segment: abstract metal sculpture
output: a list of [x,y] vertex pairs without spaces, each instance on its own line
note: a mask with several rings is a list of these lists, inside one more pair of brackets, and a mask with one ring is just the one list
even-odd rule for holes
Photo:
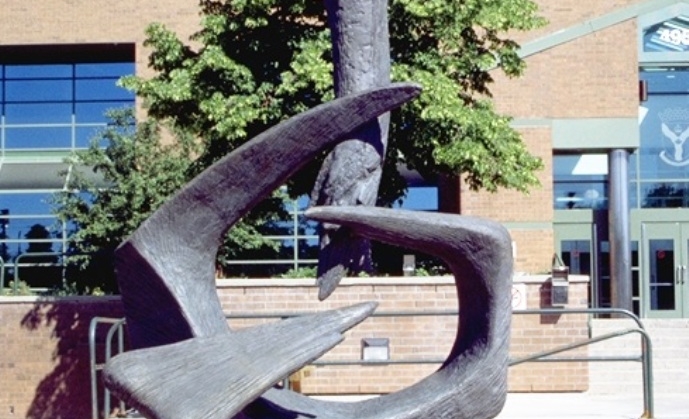
[[318,221],[344,225],[360,236],[424,251],[443,259],[456,277],[460,314],[457,337],[446,362],[434,374],[399,392],[356,403],[338,403],[315,400],[291,391],[272,387],[281,379],[322,354],[341,340],[343,332],[371,314],[376,304],[368,303],[237,331],[230,330],[222,313],[214,284],[214,259],[223,233],[254,205],[320,151],[337,143],[358,127],[418,95],[420,87],[410,84],[396,84],[341,98],[285,121],[250,141],[203,172],[148,219],[117,251],[116,265],[132,345],[139,349],[115,357],[105,366],[105,383],[114,393],[151,419],[200,418],[303,419],[424,419],[428,418],[487,419],[498,415],[505,400],[510,319],[512,261],[509,235],[504,228],[490,221],[456,215],[433,214],[365,207],[323,207],[310,209],[306,215]]

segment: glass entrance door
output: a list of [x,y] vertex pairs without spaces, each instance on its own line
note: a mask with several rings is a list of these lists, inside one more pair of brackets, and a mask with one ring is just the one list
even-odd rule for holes
[[643,298],[645,310],[647,317],[689,317],[689,305],[686,300],[689,295],[689,275],[687,271],[689,266],[689,223],[684,222],[650,223],[645,222],[641,224],[643,243],[643,254],[644,294]]

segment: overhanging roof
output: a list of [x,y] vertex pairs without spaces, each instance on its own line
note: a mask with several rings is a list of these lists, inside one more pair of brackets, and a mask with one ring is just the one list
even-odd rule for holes
[[[28,192],[46,190],[61,190],[65,189],[69,174],[73,169],[70,164],[64,162],[44,161],[4,161],[0,160],[0,192],[4,191],[19,192]],[[107,186],[101,176],[95,173],[87,167],[82,167],[80,171],[98,186]]]
[[643,2],[624,7],[599,17],[587,20],[578,24],[555,32],[538,39],[523,44],[519,52],[520,57],[525,58],[543,51],[610,27],[625,21],[672,6],[685,6],[689,5],[689,1],[685,0],[648,0]]

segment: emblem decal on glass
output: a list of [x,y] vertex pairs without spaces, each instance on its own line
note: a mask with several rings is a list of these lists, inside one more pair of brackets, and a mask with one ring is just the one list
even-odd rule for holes
[[686,141],[689,137],[689,109],[683,108],[668,108],[658,114],[661,120],[661,128],[663,135],[663,149],[659,155],[660,159],[671,166],[680,167],[689,165],[689,157],[686,152],[684,147]]

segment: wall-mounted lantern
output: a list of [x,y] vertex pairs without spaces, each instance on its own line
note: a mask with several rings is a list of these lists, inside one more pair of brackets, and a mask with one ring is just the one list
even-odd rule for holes
[[416,270],[415,255],[410,255],[408,254],[403,256],[403,266],[402,268],[404,277],[405,276],[414,276]]
[[361,359],[365,361],[385,361],[390,359],[389,340],[388,338],[363,338],[361,341]]
[[569,267],[564,265],[558,256],[554,254],[551,276],[551,306],[556,307],[565,307],[569,302],[569,283],[568,279],[569,273]]

